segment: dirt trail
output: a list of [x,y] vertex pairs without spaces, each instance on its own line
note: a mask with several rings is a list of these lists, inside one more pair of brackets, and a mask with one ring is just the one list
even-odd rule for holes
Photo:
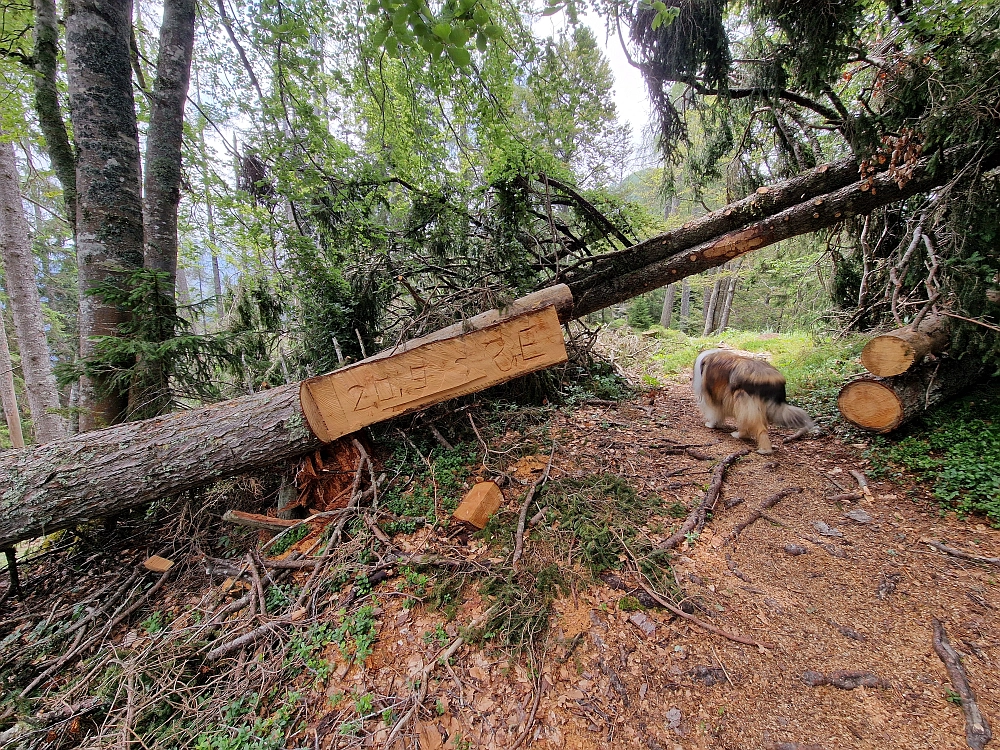
[[[543,662],[537,719],[524,745],[578,748],[635,747],[658,748],[966,748],[962,709],[947,699],[951,685],[932,645],[932,618],[941,618],[960,653],[984,714],[1000,726],[1000,650],[998,570],[943,555],[920,541],[923,536],[990,557],[1000,552],[1000,533],[977,522],[943,518],[921,487],[872,481],[870,498],[841,504],[825,498],[858,490],[850,471],[865,468],[860,450],[829,436],[777,446],[773,456],[748,455],[727,473],[722,499],[735,507],[718,510],[700,537],[675,556],[676,577],[702,619],[777,647],[764,652],[710,634],[659,609],[632,613],[617,610],[624,592],[600,585],[557,603],[554,631],[558,645]],[[740,441],[702,426],[689,388],[674,384],[625,405],[580,408],[569,417],[552,473],[618,472],[641,492],[658,492],[691,507],[708,477],[694,473],[695,484],[677,488],[678,480],[712,464],[687,455],[661,455],[668,441],[706,445],[697,450],[717,460],[745,446]],[[437,686],[446,713],[419,723],[424,750],[458,734],[478,747],[505,747],[517,737],[532,706],[532,686],[526,672],[473,651],[458,659],[453,674]],[[386,613],[390,626],[363,679],[387,694],[407,673],[406,647],[420,642],[412,635],[432,627],[434,616]],[[839,670],[866,673],[881,686],[850,689],[806,684],[810,671],[828,675]],[[787,487],[801,487],[740,534],[735,545],[723,544],[725,536],[771,495]],[[461,609],[458,620],[469,619],[480,603]],[[822,536],[815,525],[826,524],[838,536]],[[691,470],[672,477],[663,476],[685,466]]]

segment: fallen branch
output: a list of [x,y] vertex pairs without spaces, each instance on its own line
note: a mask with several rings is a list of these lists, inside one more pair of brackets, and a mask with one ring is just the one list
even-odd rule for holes
[[891,687],[890,683],[871,673],[849,670],[838,670],[825,674],[809,670],[802,675],[802,681],[807,685],[813,687],[827,685],[844,690],[851,690],[862,687],[887,688]]
[[288,520],[275,518],[260,514],[232,510],[228,510],[222,517],[222,521],[252,528],[260,529],[277,532],[283,532],[288,528],[297,524],[297,521],[293,519]]
[[978,563],[996,565],[1000,565],[1000,557],[988,557],[975,555],[946,545],[941,542],[922,537],[920,541],[940,551],[952,556],[962,559]]
[[987,720],[981,713],[970,686],[959,656],[950,643],[941,621],[934,617],[933,622],[933,644],[935,651],[944,664],[950,681],[959,696],[965,717],[966,731],[966,741],[971,750],[982,750],[992,737],[991,729]]
[[714,507],[720,494],[726,469],[737,460],[749,453],[749,449],[745,449],[726,456],[714,468],[710,484],[701,502],[688,516],[681,528],[659,546],[661,550],[672,549],[684,541],[688,534],[699,530],[704,526],[706,513]]
[[511,565],[515,568],[523,553],[524,536],[527,519],[527,513],[531,502],[538,488],[546,483],[549,478],[557,442],[553,441],[548,462],[545,469],[529,490],[522,504],[519,516],[518,526],[515,537],[515,547],[512,558]]
[[737,525],[730,533],[725,540],[725,544],[729,544],[735,541],[740,533],[752,524],[764,516],[767,510],[773,507],[782,499],[790,495],[802,492],[802,488],[798,487],[793,487],[789,488],[785,488],[769,498],[745,520]]
[[735,642],[756,647],[761,649],[772,650],[777,648],[775,644],[759,642],[751,638],[730,632],[714,626],[676,607],[660,596],[643,582],[640,577],[639,584],[647,594],[655,600],[658,604],[674,614],[690,622],[707,631]]
[[855,502],[861,500],[864,496],[859,493],[842,493],[829,496],[826,499],[833,502]]

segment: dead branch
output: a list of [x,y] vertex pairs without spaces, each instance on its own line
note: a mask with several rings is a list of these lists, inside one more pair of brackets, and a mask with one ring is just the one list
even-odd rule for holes
[[966,725],[966,741],[971,750],[982,750],[992,737],[991,729],[987,720],[981,713],[970,686],[959,655],[950,643],[941,620],[933,618],[933,644],[935,651],[944,664],[950,681],[960,698]]
[[288,520],[270,517],[265,515],[232,510],[228,510],[222,517],[222,521],[252,528],[267,530],[279,533],[284,531],[289,527],[297,524],[297,520]]
[[813,687],[827,685],[844,690],[851,690],[862,687],[887,688],[891,687],[890,683],[871,673],[849,670],[836,670],[826,674],[809,670],[802,675],[802,680],[806,685]]
[[726,456],[714,468],[709,487],[700,503],[688,516],[681,528],[659,546],[659,549],[672,549],[684,541],[689,533],[699,530],[704,526],[706,514],[709,510],[714,508],[720,494],[726,469],[736,461],[749,453],[749,449],[745,449]]
[[975,555],[949,546],[937,541],[922,537],[920,541],[940,551],[952,556],[962,559],[978,563],[994,565],[1000,565],[1000,557],[988,557]]
[[674,614],[690,622],[707,631],[741,644],[753,646],[761,649],[772,650],[777,648],[775,644],[759,642],[751,638],[730,632],[714,626],[678,608],[659,595],[641,580],[642,576],[640,571],[639,584],[647,594],[655,600],[658,604]]
[[537,490],[546,483],[549,477],[556,448],[556,442],[553,440],[549,458],[545,469],[529,490],[521,506],[517,530],[515,536],[515,547],[512,558],[511,565],[515,568],[523,553],[524,536],[528,510]]
[[785,488],[769,498],[756,510],[746,519],[735,527],[726,538],[725,543],[727,545],[735,541],[740,533],[752,524],[764,516],[767,510],[773,507],[782,499],[790,495],[803,492],[801,487],[792,487],[790,488]]
[[842,493],[829,496],[826,499],[833,502],[855,502],[861,500],[864,496],[859,493]]

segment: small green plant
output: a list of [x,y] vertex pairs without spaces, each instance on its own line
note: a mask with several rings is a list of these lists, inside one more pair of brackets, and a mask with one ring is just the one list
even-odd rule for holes
[[627,612],[632,612],[640,610],[643,608],[641,603],[635,596],[627,595],[620,599],[617,606],[620,611]]
[[355,696],[355,709],[361,717],[365,717],[373,711],[374,699],[371,693],[365,693]]
[[302,524],[301,526],[295,527],[288,531],[272,545],[269,551],[271,555],[279,555],[285,552],[293,545],[307,536],[309,532],[309,528],[307,524]]
[[960,706],[962,705],[962,700],[960,694],[951,688],[946,688],[946,700],[951,703]]
[[158,610],[152,613],[149,617],[142,621],[141,626],[148,635],[153,635],[162,631],[165,627],[166,623],[164,614]]
[[298,597],[298,587],[290,583],[288,584],[279,584],[270,586],[266,591],[265,598],[265,602],[269,612],[280,612],[289,606]]
[[449,637],[442,624],[438,622],[433,630],[424,631],[423,638],[424,642],[429,645],[434,644],[440,648],[445,646],[449,641]]
[[341,652],[344,657],[357,663],[363,663],[372,652],[377,635],[377,625],[374,618],[374,605],[368,604],[360,608],[350,615],[343,609],[337,613],[342,622],[333,633],[333,641],[337,643]]
[[997,387],[984,387],[960,402],[943,407],[910,428],[908,433],[901,438],[875,437],[867,455],[872,464],[872,473],[875,477],[896,474],[903,470],[912,472],[932,485],[934,497],[945,507],[956,510],[959,514],[982,513],[996,527],[1000,527],[1000,406]]

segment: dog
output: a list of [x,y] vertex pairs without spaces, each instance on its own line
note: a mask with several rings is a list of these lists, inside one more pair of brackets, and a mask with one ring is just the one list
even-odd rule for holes
[[789,405],[786,401],[786,382],[784,376],[774,367],[766,362],[737,355],[721,349],[712,349],[701,353],[695,361],[692,385],[701,411],[709,428],[722,427],[728,417],[735,420],[738,429],[731,436],[740,439],[756,440],[758,454],[772,454],[772,448],[768,433],[769,422],[783,427],[813,430],[816,424],[803,409]]

